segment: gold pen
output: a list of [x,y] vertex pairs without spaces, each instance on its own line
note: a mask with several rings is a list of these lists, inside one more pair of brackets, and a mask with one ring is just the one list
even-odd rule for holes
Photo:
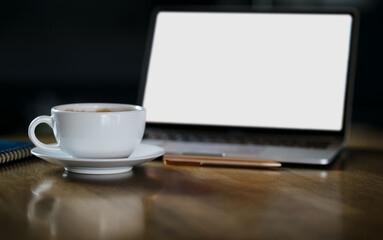
[[273,161],[265,160],[252,159],[232,157],[226,157],[220,154],[219,155],[213,154],[185,154],[187,153],[180,154],[174,153],[176,154],[165,154],[163,157],[163,161],[165,165],[193,165],[197,166],[212,165],[231,166],[254,167],[263,167],[268,168],[277,167],[281,167],[281,163]]

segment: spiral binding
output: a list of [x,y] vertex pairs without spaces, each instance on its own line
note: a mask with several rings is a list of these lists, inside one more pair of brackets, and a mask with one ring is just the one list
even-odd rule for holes
[[11,149],[7,151],[0,153],[0,164],[7,163],[16,160],[22,159],[28,157],[29,157],[33,154],[31,154],[31,150],[33,147],[34,146],[29,146],[27,147],[15,149]]

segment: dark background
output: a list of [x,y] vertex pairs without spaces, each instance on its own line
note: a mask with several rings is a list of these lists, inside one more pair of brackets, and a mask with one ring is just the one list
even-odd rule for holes
[[154,7],[162,5],[204,5],[279,6],[317,6],[334,7],[345,6],[358,8],[361,16],[354,99],[353,122],[383,127],[382,64],[383,48],[382,19],[383,11],[382,1],[374,0],[297,0],[293,1],[281,0],[238,1],[230,0],[202,1],[108,0],[0,0],[0,101],[1,107],[0,134],[26,133],[29,122],[38,115],[50,114],[50,108],[56,104],[79,102],[109,102],[136,103],[138,84],[141,74],[150,16]]

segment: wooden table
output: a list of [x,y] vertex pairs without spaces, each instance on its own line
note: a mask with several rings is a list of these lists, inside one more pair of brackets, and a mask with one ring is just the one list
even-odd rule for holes
[[[379,239],[383,233],[383,151],[378,144],[372,147],[354,134],[350,149],[345,151],[335,163],[327,167],[317,167],[290,165],[274,170],[243,168],[196,167],[178,166],[164,166],[161,161],[154,161],[135,167],[132,173],[108,176],[91,176],[66,173],[63,168],[35,158],[0,167],[0,239]],[[367,134],[366,136],[382,140],[380,135]]]

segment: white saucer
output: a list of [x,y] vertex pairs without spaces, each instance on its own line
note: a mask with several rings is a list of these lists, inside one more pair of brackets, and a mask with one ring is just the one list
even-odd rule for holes
[[71,172],[85,174],[113,174],[127,172],[131,171],[132,167],[152,160],[163,155],[166,152],[162,148],[157,146],[146,144],[140,144],[129,157],[123,158],[99,159],[75,158],[64,152],[52,152],[41,149],[37,147],[33,148],[31,151],[32,154],[49,162],[60,165],[64,166],[65,170]]

